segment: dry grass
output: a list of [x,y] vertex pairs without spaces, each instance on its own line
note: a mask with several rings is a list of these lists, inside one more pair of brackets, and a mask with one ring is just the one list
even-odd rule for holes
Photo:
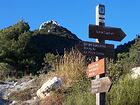
[[47,81],[48,79],[53,77],[56,76],[62,79],[63,83],[62,89],[60,90],[55,91],[55,93],[50,97],[46,97],[46,99],[42,100],[40,104],[41,105],[62,105],[63,102],[65,98],[64,99],[65,93],[65,91],[70,87],[72,87],[72,85],[78,82],[83,76],[84,74],[85,76],[85,68],[84,63],[85,57],[78,52],[74,51],[69,52],[71,53],[65,53],[60,59],[56,61],[54,65],[55,65],[55,71],[51,71],[46,75],[42,75],[40,80],[42,80],[39,82],[43,83]]
[[38,89],[28,88],[27,89],[20,91],[14,91],[9,95],[9,99],[15,100],[22,101],[30,100],[33,96],[32,96],[36,91]]
[[71,53],[65,53],[63,57],[60,58],[62,59],[59,59],[55,65],[55,72],[52,72],[48,73],[48,76],[56,76],[62,78],[63,82],[63,86],[65,87],[69,87],[70,86],[74,83],[78,81],[84,74],[85,72],[84,63],[85,57],[78,52],[74,51],[69,52]]
[[40,101],[39,105],[63,105],[64,96],[60,93],[56,92],[51,95],[52,96],[47,97],[44,99]]
[[44,74],[40,75],[40,76],[37,81],[39,81],[39,85],[41,86],[41,84],[45,83],[49,78],[53,78],[55,76],[60,77],[63,81],[63,85],[65,86],[69,86],[73,84],[71,83],[74,83],[82,77],[85,73],[85,68],[84,63],[85,57],[78,52],[76,51],[72,51],[69,53],[65,52],[64,56],[62,56],[58,59],[57,60],[53,65],[54,65],[55,70],[51,71],[46,74]]

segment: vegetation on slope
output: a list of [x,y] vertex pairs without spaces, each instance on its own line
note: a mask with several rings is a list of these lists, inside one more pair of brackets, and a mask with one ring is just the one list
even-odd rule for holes
[[[51,71],[47,74],[45,79],[43,75],[44,80],[48,80],[46,78],[52,77],[54,76],[58,76],[63,79],[64,83],[63,88],[60,90],[56,91],[50,99],[46,98],[41,103],[41,105],[45,105],[49,103],[50,103],[50,105],[54,104],[74,105],[96,105],[96,103],[95,94],[91,94],[91,84],[90,79],[88,79],[85,71],[87,66],[86,67],[85,57],[81,56],[79,53],[75,52],[70,52],[72,53],[67,53],[62,57],[53,64],[55,68],[54,71]],[[140,83],[140,78],[135,79],[131,78],[131,69],[136,66],[138,62],[135,62],[137,53],[137,51],[132,50],[139,44],[138,40],[135,44],[126,55],[122,53],[121,57],[116,63],[110,62],[107,67],[108,73],[107,75],[111,77],[113,83],[112,87],[110,91],[107,95],[106,101],[107,105],[139,105],[140,103],[139,99],[140,97],[140,88],[139,81]],[[131,55],[134,54],[135,56]],[[131,57],[126,57],[129,56]]]
[[48,32],[46,28],[41,30],[38,30],[30,31],[30,28],[28,24],[22,20],[16,23],[16,24],[1,30],[0,31],[0,72],[2,72],[6,74],[5,76],[13,76],[20,77],[24,75],[35,74],[42,69],[44,65],[41,65],[45,62],[43,60],[45,56],[45,54],[50,53],[62,55],[62,53],[63,55],[65,50],[69,50],[73,47],[75,47],[75,44],[80,40],[77,36],[73,34],[65,28],[64,28],[60,26],[56,26],[56,27],[55,31],[51,32]]
[[[57,76],[63,79],[63,85],[62,89],[58,90],[53,93],[52,97],[46,99],[40,102],[40,105],[50,104],[50,105],[54,104],[75,105],[95,105],[95,95],[91,94],[91,86],[90,79],[87,78],[85,71],[87,67],[86,62],[86,58],[79,53],[75,51],[67,52],[64,53],[64,48],[69,49],[75,45],[80,39],[73,39],[72,34],[67,31],[69,33],[61,34],[60,32],[64,33],[65,31],[49,32],[44,30],[40,30],[30,31],[27,23],[23,21],[19,21],[18,23],[12,26],[2,30],[0,30],[0,79],[17,74],[17,76],[22,75],[25,73],[29,74],[30,73],[37,73],[38,70],[42,69],[42,72],[46,72],[41,79],[40,84],[45,82],[50,77]],[[113,80],[113,85],[111,91],[107,94],[106,103],[109,105],[140,105],[140,88],[139,81],[140,83],[140,78],[132,79],[130,75],[131,73],[131,69],[134,67],[140,66],[140,38],[138,37],[132,44],[127,47],[123,47],[123,51],[118,50],[117,54],[117,59],[114,61],[108,61],[107,66],[107,75]],[[127,44],[124,45],[127,46]]]

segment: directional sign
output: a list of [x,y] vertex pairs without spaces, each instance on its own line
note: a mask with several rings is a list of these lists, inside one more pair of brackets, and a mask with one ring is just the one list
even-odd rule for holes
[[97,75],[105,73],[105,62],[104,58],[102,59],[98,60],[100,61],[92,62],[92,63],[88,65],[87,72],[88,77],[93,77]]
[[110,44],[104,44],[92,42],[81,41],[76,47],[77,47],[77,48],[83,55],[92,56],[107,57],[112,57],[113,59],[114,54],[113,56],[114,52],[114,45]]
[[122,30],[121,28],[107,27],[95,25],[89,25],[89,38],[94,38],[106,40],[121,41],[126,35]]
[[110,90],[111,86],[111,84],[112,84],[110,79],[108,78],[110,77],[101,77],[103,78],[99,78],[91,81],[91,83],[92,87],[91,85],[92,89],[91,92],[93,93],[97,93],[108,92]]

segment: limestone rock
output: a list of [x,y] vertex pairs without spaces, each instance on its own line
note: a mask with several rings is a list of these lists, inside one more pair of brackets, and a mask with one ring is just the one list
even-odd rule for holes
[[55,77],[51,79],[50,79],[45,83],[43,84],[41,88],[36,92],[38,93],[36,93],[38,97],[42,99],[46,97],[46,96],[50,96],[51,92],[51,91],[59,89],[62,85],[62,81],[61,78]]
[[137,76],[140,76],[140,67],[134,67],[136,68],[132,68],[132,72],[131,77],[135,79],[139,77]]

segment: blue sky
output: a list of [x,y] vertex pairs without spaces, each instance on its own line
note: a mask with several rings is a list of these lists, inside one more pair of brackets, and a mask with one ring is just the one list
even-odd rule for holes
[[85,41],[94,41],[92,42],[96,41],[88,38],[88,25],[91,24],[95,24],[95,7],[100,3],[104,4],[106,7],[106,14],[105,16],[106,26],[119,27],[123,29],[123,30],[127,35],[123,41],[119,42],[108,41],[105,43],[111,43],[116,45],[125,43],[135,38],[136,34],[140,34],[140,26],[139,28],[140,22],[140,0],[1,0],[0,7],[1,14],[0,15],[0,29],[2,29],[11,25],[15,24],[18,20],[23,19],[27,22],[28,22],[31,28],[31,30],[38,29],[41,23],[45,21],[51,20],[55,20],[60,24],[68,29],[75,34],[81,39]]

